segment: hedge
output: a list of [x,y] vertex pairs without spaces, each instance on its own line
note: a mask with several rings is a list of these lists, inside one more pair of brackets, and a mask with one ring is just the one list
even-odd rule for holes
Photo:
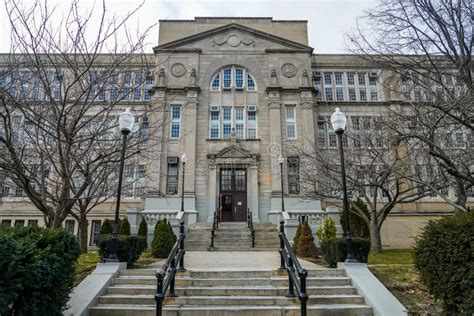
[[414,252],[414,260],[415,266],[420,273],[421,281],[426,285],[433,296],[443,302],[445,312],[449,314],[468,314],[474,312],[474,212],[466,213],[430,222],[425,226],[416,241]]
[[[347,256],[347,247],[345,238],[337,238],[333,239],[322,240],[320,248],[321,252],[324,259],[331,267],[336,267],[338,262],[344,262]],[[353,238],[353,248],[354,256],[358,261],[363,263],[367,263],[370,249],[370,241],[367,239],[357,238]]]
[[75,277],[75,265],[80,253],[80,247],[76,238],[63,229],[46,229],[38,227],[20,227],[16,228],[2,227],[0,231],[0,315],[62,315],[66,307]]
[[[147,247],[147,242],[145,237],[137,236],[119,236],[118,241],[118,245],[117,256],[120,262],[127,262],[127,266],[129,266],[139,258],[141,254]],[[102,259],[108,256],[112,237],[111,235],[104,235],[100,236],[98,245],[99,249],[99,253]]]

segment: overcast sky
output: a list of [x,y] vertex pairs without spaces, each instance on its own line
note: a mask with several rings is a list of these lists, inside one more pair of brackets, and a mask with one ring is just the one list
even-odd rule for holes
[[[163,19],[192,19],[196,16],[263,17],[272,17],[276,19],[289,19],[308,20],[309,44],[315,49],[315,53],[341,53],[346,52],[344,45],[343,33],[355,25],[356,18],[364,13],[362,12],[374,5],[375,0],[254,0],[250,1],[246,0],[237,1],[233,0],[208,0],[204,1],[190,0],[146,0],[144,7],[139,11],[138,18],[132,23],[138,23],[141,29]],[[0,52],[9,52],[9,26],[7,22],[7,12],[2,4],[0,11]],[[108,11],[122,15],[139,2],[134,0],[107,0]],[[58,14],[67,11],[69,0],[49,0],[50,5],[57,5]],[[82,8],[89,8],[94,5],[99,6],[97,2],[89,0],[80,0]],[[156,44],[158,39],[158,29],[156,28],[149,39],[150,47]],[[30,2],[33,0],[23,0],[23,2]]]

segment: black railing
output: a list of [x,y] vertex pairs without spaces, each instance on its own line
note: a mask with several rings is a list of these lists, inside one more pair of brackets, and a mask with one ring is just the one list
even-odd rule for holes
[[252,213],[249,208],[247,214],[247,224],[249,229],[251,233],[252,243],[252,248],[256,247],[255,246],[255,230],[253,224],[253,220]]
[[[161,269],[156,273],[157,281],[157,292],[155,296],[156,306],[156,315],[161,316],[162,312],[163,302],[166,296],[171,297],[176,297],[175,292],[175,276],[177,271],[184,271],[184,256],[185,252],[184,247],[184,240],[185,236],[184,229],[184,222],[180,222],[180,232],[179,237],[173,247],[167,259]],[[169,287],[169,295],[166,294],[168,289]],[[179,268],[176,267],[179,262]]]
[[214,213],[212,229],[211,230],[211,248],[215,247],[214,246],[215,231],[218,229],[219,223],[219,214],[217,210]]
[[307,305],[308,297],[306,289],[307,270],[303,269],[294,253],[292,248],[288,240],[284,231],[284,221],[281,221],[280,224],[279,234],[280,242],[280,254],[281,262],[280,269],[287,269],[288,275],[289,287],[287,297],[295,297],[295,288],[298,295],[301,305],[301,316],[307,316]]

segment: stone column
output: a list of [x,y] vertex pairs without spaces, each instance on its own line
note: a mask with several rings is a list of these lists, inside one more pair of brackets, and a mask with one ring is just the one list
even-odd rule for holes
[[209,164],[208,175],[208,215],[207,222],[212,223],[213,221],[213,214],[217,207],[217,166],[214,162]]
[[252,211],[252,215],[253,221],[258,223],[260,220],[259,212],[258,197],[258,168],[256,164],[251,164],[247,169],[248,174],[247,177],[248,189],[247,194],[248,208]]
[[[158,193],[161,188],[161,175],[166,174],[161,170],[163,160],[166,166],[166,156],[163,156],[164,150],[163,145],[165,122],[167,118],[165,116],[167,112],[165,111],[166,103],[165,96],[166,98],[166,93],[164,89],[157,89],[153,96],[153,100],[157,105],[158,111],[156,111],[154,116],[150,118],[150,125],[151,129],[156,128],[156,134],[149,134],[149,142],[153,142],[154,144],[151,149],[150,155],[152,158],[150,162],[150,169],[146,172],[149,173],[148,187],[153,188],[148,194],[150,196]],[[160,126],[157,129],[156,126]]]
[[305,152],[310,152],[314,149],[315,131],[314,127],[313,106],[313,96],[311,90],[306,90],[301,92],[301,102],[302,112],[303,130],[304,144],[303,144]]
[[280,165],[279,167],[278,158],[282,149],[282,136],[281,117],[281,113],[280,106],[281,108],[280,92],[276,90],[271,90],[273,91],[269,91],[269,100],[270,122],[270,141],[271,163],[271,172],[272,190],[272,194],[276,192],[281,192]]
[[195,182],[196,152],[196,145],[197,131],[196,129],[198,100],[197,99],[198,94],[196,90],[187,90],[187,103],[184,107],[184,110],[182,114],[182,123],[183,121],[182,129],[184,140],[183,152],[187,155],[186,171],[184,189],[185,194],[189,194],[194,195],[195,191]]

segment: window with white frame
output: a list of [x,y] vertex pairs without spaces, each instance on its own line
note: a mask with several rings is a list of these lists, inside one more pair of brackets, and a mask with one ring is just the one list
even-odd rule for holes
[[242,90],[246,87],[248,91],[256,91],[256,86],[255,81],[253,77],[245,68],[233,66],[229,66],[222,69],[216,74],[214,76],[211,81],[211,91],[220,91],[221,89],[226,90],[231,90],[233,87],[237,90]]
[[215,106],[211,106],[210,116],[209,131],[210,139],[231,139],[234,135],[238,139],[256,139],[256,131],[257,127],[256,120],[256,106],[238,107],[233,107],[227,106],[223,107]]
[[[330,148],[336,148],[337,146],[337,137],[335,132],[331,124],[328,124],[328,131],[329,141],[328,143]],[[330,122],[330,119],[328,119],[328,122]]]
[[377,79],[377,75],[373,74],[372,73],[369,77],[370,91],[371,101],[379,101],[378,96]]
[[172,105],[171,108],[171,122],[170,137],[173,139],[177,139],[180,137],[181,121],[181,106],[177,105]]
[[178,194],[178,188],[179,162],[179,158],[174,156],[172,157],[167,157],[167,176],[166,193],[169,194]]
[[124,190],[125,194],[124,194],[126,198],[141,198],[145,196],[145,165],[127,165],[124,169]]
[[295,106],[293,105],[287,105],[286,108],[286,133],[287,139],[296,139],[296,130],[295,111]]
[[327,138],[326,125],[325,118],[319,115],[317,124],[318,128],[318,140],[319,146],[324,147],[326,147],[326,136]]
[[287,161],[288,185],[288,193],[292,194],[296,194],[300,192],[299,173],[299,157],[288,157]]

